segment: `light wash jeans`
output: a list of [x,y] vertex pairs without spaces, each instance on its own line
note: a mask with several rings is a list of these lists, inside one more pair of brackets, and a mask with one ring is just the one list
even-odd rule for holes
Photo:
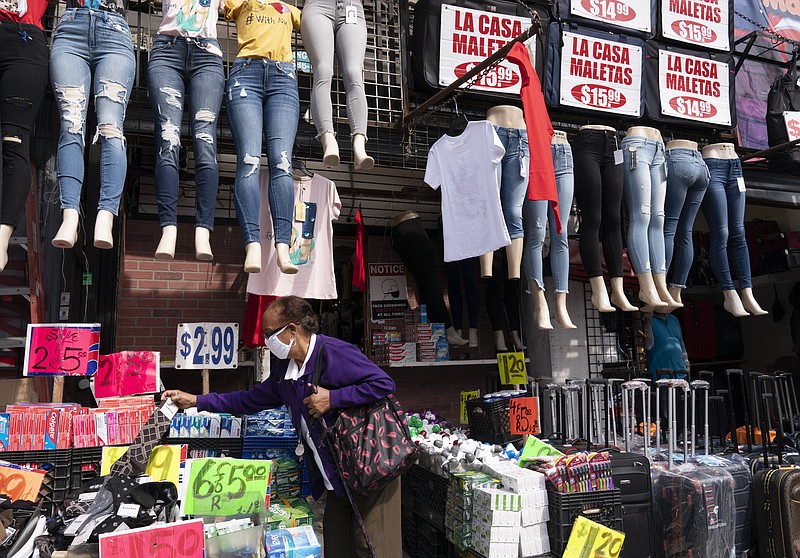
[[501,203],[505,221],[509,235],[511,239],[524,238],[523,217],[523,204],[527,196],[528,175],[530,160],[527,132],[523,129],[494,127],[506,153],[497,167],[498,183],[500,187]]
[[237,155],[237,166],[234,195],[237,214],[243,233],[244,244],[261,241],[259,218],[261,199],[259,184],[260,161],[264,134],[266,141],[269,175],[269,204],[274,230],[264,232],[264,239],[269,242],[291,244],[294,192],[292,172],[292,152],[298,125],[300,107],[294,63],[252,58],[237,58],[231,68],[227,84],[227,108]]
[[[339,67],[346,90],[347,113],[351,134],[366,134],[368,113],[363,74],[368,32],[362,0],[306,0],[302,10],[301,30],[311,63],[313,75],[313,86],[311,98],[311,114],[319,136],[328,131],[334,133],[331,90],[334,68],[334,51],[338,57]],[[346,23],[346,10],[350,5],[357,9],[357,19],[355,23]]]
[[709,171],[699,151],[690,149],[671,149],[666,151],[667,171],[667,190],[665,206],[665,220],[664,231],[666,263],[668,270],[671,266],[670,285],[684,288],[694,259],[694,251],[692,239],[692,231],[695,220],[709,183]]
[[551,150],[555,172],[559,206],[562,216],[562,233],[558,235],[555,219],[555,214],[549,201],[545,200],[525,200],[523,209],[525,221],[528,225],[524,253],[524,261],[525,273],[529,280],[534,280],[540,289],[544,290],[542,255],[547,221],[549,221],[550,241],[550,263],[555,285],[555,293],[568,293],[569,261],[569,251],[567,225],[567,219],[573,202],[574,184],[573,161],[570,144],[556,144],[551,146]]
[[666,263],[664,237],[664,211],[667,183],[667,174],[663,142],[640,137],[625,137],[621,143],[624,167],[624,191],[629,214],[628,240],[627,244],[628,252],[635,273],[666,273]]
[[701,207],[709,227],[710,238],[709,257],[712,269],[723,290],[734,290],[727,253],[732,257],[739,281],[739,286],[743,289],[752,287],[749,253],[745,236],[744,219],[746,192],[740,191],[738,179],[743,176],[741,161],[737,159],[704,159],[710,174],[710,181]]
[[93,142],[101,141],[100,190],[98,210],[106,210],[117,216],[127,170],[126,144],[123,132],[123,122],[135,74],[135,62],[130,29],[124,18],[114,13],[73,7],[63,14],[53,36],[50,61],[50,78],[60,113],[60,133],[57,155],[57,173],[61,196],[61,208],[80,210],[81,192],[84,179],[84,153],[89,91],[93,89],[97,121],[97,130]]
[[158,148],[155,166],[155,187],[161,226],[176,225],[179,190],[179,164],[181,128],[184,106],[188,103],[190,130],[193,139],[196,193],[195,198],[195,226],[213,230],[218,187],[218,165],[216,155],[217,125],[225,83],[222,57],[206,50],[205,45],[220,46],[216,39],[190,39],[176,36],[158,35],[152,44],[148,68],[148,90],[154,114],[156,144]]

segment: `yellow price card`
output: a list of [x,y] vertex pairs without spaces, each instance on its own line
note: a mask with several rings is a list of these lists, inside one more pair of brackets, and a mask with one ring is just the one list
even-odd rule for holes
[[[155,481],[169,481],[178,486],[180,463],[186,459],[186,447],[182,445],[164,445],[156,447],[151,451],[145,473]],[[101,475],[108,475],[113,464],[128,450],[128,446],[104,446],[102,452]]]
[[582,516],[578,516],[573,526],[563,558],[618,558],[624,544],[625,534],[592,521]]
[[460,424],[467,424],[468,420],[467,405],[466,406],[467,401],[479,398],[480,396],[480,390],[472,390],[468,391],[460,391]]
[[497,362],[502,385],[510,385],[527,384],[528,380],[525,360],[525,356],[523,352],[497,353]]

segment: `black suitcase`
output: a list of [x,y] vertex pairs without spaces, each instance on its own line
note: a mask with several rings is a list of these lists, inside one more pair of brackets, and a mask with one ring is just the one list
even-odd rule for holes
[[714,321],[716,329],[717,349],[717,357],[721,360],[732,360],[739,359],[742,355],[744,351],[744,345],[741,326],[741,320],[728,312],[721,306],[714,306]]
[[[444,42],[441,35],[443,5],[485,12],[490,15],[502,14],[530,19],[530,14],[522,3],[509,0],[418,0],[414,7],[414,16],[411,64],[413,81],[412,89],[418,92],[430,93],[442,88],[439,77],[440,53],[440,44]],[[541,75],[543,67],[543,54],[547,44],[546,37],[547,25],[543,24],[535,41],[536,57],[533,68]],[[485,91],[476,92],[473,88],[468,94],[474,96],[498,99],[509,95],[495,94]],[[539,14],[541,21],[545,22],[550,18],[544,9],[531,6],[527,6]],[[479,52],[473,57],[476,65],[492,53],[491,52]],[[492,43],[492,52],[503,46]],[[485,42],[482,48],[488,48]],[[519,103],[519,95],[515,100]],[[515,65],[511,64],[512,68],[516,69]]]

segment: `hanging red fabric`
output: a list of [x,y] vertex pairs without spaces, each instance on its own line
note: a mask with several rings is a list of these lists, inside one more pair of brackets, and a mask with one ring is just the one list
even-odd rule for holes
[[528,189],[528,200],[550,200],[555,216],[557,231],[560,235],[562,226],[558,204],[558,195],[551,152],[553,130],[542,93],[542,87],[538,76],[531,62],[527,47],[518,41],[512,48],[506,59],[518,66],[521,74],[521,95],[530,151],[530,161]]
[[265,346],[262,319],[264,312],[269,305],[279,297],[272,296],[265,296],[249,293],[247,296],[247,302],[245,316],[243,321],[242,334],[242,339],[246,347],[254,347]]
[[356,238],[355,259],[352,280],[352,286],[365,293],[366,281],[365,256],[366,240],[366,232],[363,220],[362,209],[359,207],[354,217],[357,227]]

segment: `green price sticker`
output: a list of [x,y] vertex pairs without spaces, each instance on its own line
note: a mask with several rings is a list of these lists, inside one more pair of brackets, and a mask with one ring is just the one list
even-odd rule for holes
[[269,479],[270,461],[220,458],[205,458],[192,461],[185,507],[186,515],[215,516],[254,515],[264,511]]
[[525,361],[525,357],[523,352],[510,352],[506,353],[497,353],[497,362],[502,385],[512,385],[527,384],[528,379]]

